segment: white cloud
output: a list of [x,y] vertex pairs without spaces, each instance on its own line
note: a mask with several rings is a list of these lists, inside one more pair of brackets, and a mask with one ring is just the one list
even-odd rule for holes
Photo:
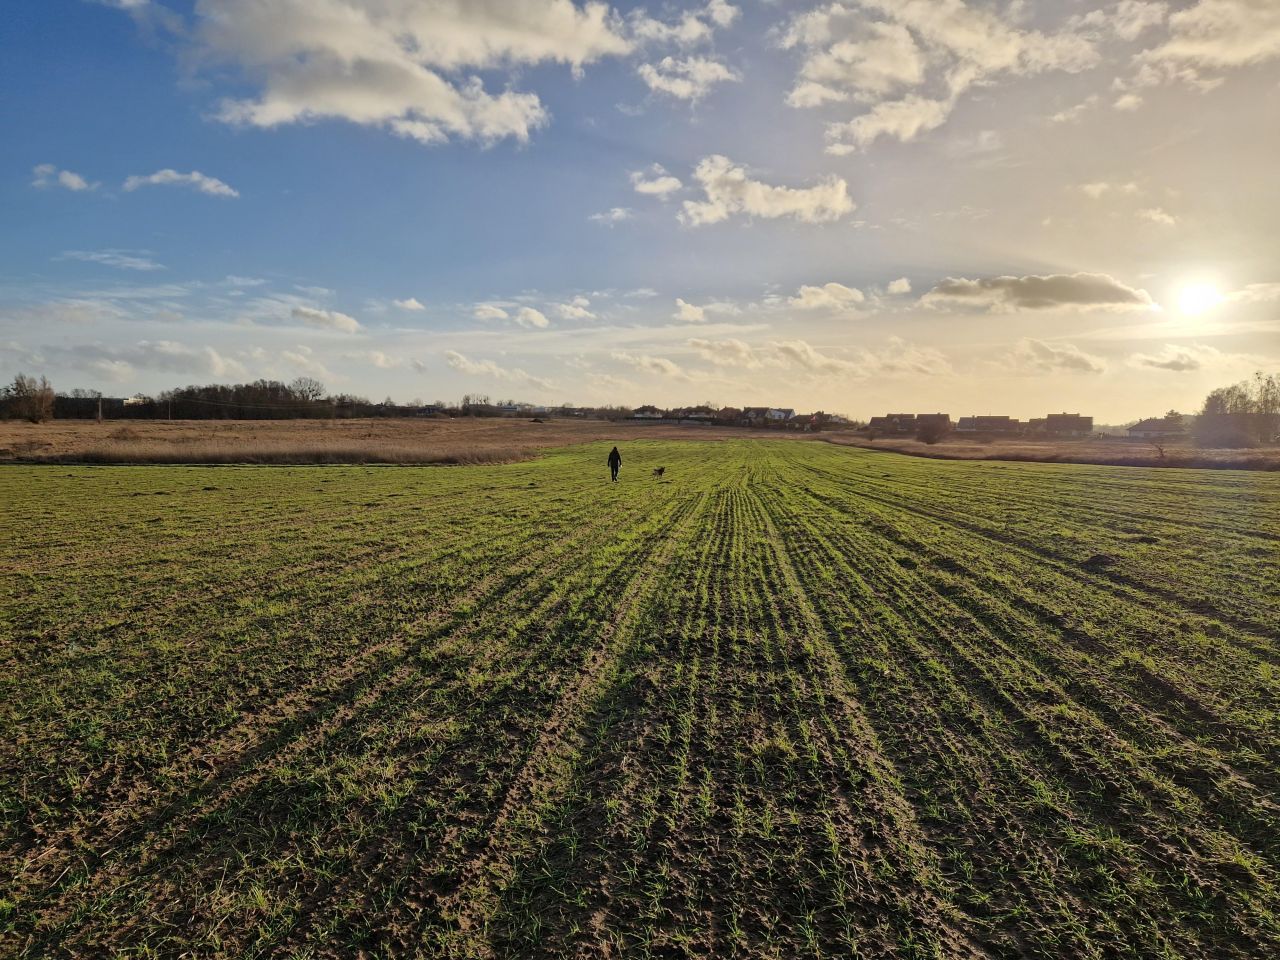
[[763,366],[763,361],[757,355],[755,349],[740,339],[732,338],[714,340],[699,338],[693,338],[686,341],[689,346],[697,351],[706,360],[717,366],[726,366],[756,369]]
[[[860,100],[887,95],[924,82],[927,57],[907,29],[900,24],[864,20],[850,21],[848,31],[837,40],[831,36],[830,28],[834,19],[832,6],[801,15],[793,20],[782,40],[782,47],[789,49],[799,46],[811,48],[800,67],[798,82],[786,99],[793,107],[812,107],[828,101]],[[810,32],[815,26],[822,32],[823,40],[813,44]],[[818,27],[817,20],[826,20],[827,28]]]
[[620,207],[614,207],[606,211],[600,212],[589,215],[588,219],[593,222],[601,223],[610,226],[630,219],[634,216],[634,212],[630,208]]
[[751,345],[737,339],[689,339],[686,343],[708,361],[718,366],[755,370],[763,368],[774,368],[814,377],[837,377],[862,379],[881,377],[951,375],[953,371],[947,358],[937,349],[917,347],[897,337],[891,337],[883,348],[874,350],[859,347],[845,352],[843,356],[832,355],[802,339],[771,341],[758,345]]
[[135,378],[138,369],[217,378],[244,378],[248,372],[240,362],[224,356],[211,346],[194,346],[169,340],[142,340],[133,345],[114,347],[91,344],[46,348],[49,358],[75,368],[85,370],[117,382],[126,382]]
[[133,191],[143,186],[152,185],[181,185],[190,186],[202,193],[215,196],[232,197],[239,197],[238,191],[219,179],[208,176],[198,171],[183,173],[167,168],[148,175],[130,175],[125,181],[123,187],[125,191]]
[[545,390],[554,389],[554,384],[549,380],[535,376],[519,368],[505,368],[490,360],[475,360],[453,350],[447,350],[444,354],[447,363],[450,368],[471,376],[484,376],[511,382],[524,383]]
[[667,23],[650,17],[641,10],[636,10],[631,13],[628,25],[631,36],[640,43],[660,45],[673,44],[683,47],[692,46],[709,40],[713,36],[714,28],[692,11],[685,12],[677,22]]
[[1115,184],[1104,181],[1097,181],[1081,184],[1079,190],[1093,199],[1099,199],[1109,193],[1114,192],[1129,195],[1136,195],[1140,189],[1136,183],[1131,182],[1120,184]]
[[454,138],[492,141],[509,137],[523,141],[549,118],[537,95],[508,89],[493,95],[476,73],[546,63],[567,64],[575,73],[604,57],[629,53],[636,43],[621,32],[621,22],[605,3],[591,2],[580,6],[568,0],[433,0],[419,3],[408,0],[224,0],[196,5],[201,61],[236,64],[259,92],[251,98],[223,101],[217,115],[225,122],[265,127],[330,118],[386,129],[430,145]]
[[508,319],[509,315],[507,311],[498,305],[485,303],[475,304],[473,311],[473,318],[481,320],[501,320]]
[[692,102],[696,102],[706,96],[717,83],[741,81],[740,75],[719,61],[705,57],[692,56],[680,59],[668,56],[655,64],[643,63],[637,68],[637,72],[651,90]]
[[53,186],[58,186],[76,192],[95,190],[100,184],[89,182],[80,174],[67,170],[59,170],[54,164],[41,164],[34,167],[32,185],[38,188],[47,188]]
[[224,280],[225,283],[231,286],[239,288],[247,288],[260,286],[266,283],[264,279],[252,277],[233,275],[227,275]]
[[424,305],[414,297],[404,299],[394,299],[392,302],[394,306],[402,310],[413,312],[420,312],[426,309]]
[[679,19],[671,23],[664,22],[651,17],[642,9],[634,10],[630,13],[627,24],[631,37],[638,43],[656,45],[674,44],[685,48],[706,42],[711,39],[716,28],[725,28],[732,25],[740,14],[740,8],[723,0],[711,0],[700,10],[687,10],[680,15]]
[[1173,226],[1177,224],[1177,218],[1158,207],[1141,209],[1137,211],[1138,218],[1157,224],[1165,226]]
[[1076,104],[1050,116],[1050,121],[1056,123],[1070,123],[1079,120],[1083,114],[1097,105],[1099,98],[1095,93]]
[[678,297],[675,302],[677,309],[674,318],[682,322],[692,323],[697,322],[703,322],[705,319],[705,308],[690,303]]
[[803,310],[826,309],[830,310],[851,308],[865,301],[865,295],[858,288],[851,288],[834,282],[818,286],[801,286],[796,297],[788,301],[790,306]]
[[56,259],[65,260],[75,260],[96,263],[121,269],[140,271],[152,271],[164,269],[162,265],[145,256],[141,256],[129,251],[115,250],[105,250],[103,251],[65,251]]
[[85,295],[115,301],[122,301],[174,300],[189,296],[194,288],[201,284],[185,284],[169,283],[132,286],[114,286],[91,292]]
[[1204,344],[1193,344],[1181,345],[1167,344],[1157,353],[1133,353],[1127,359],[1127,364],[1138,369],[1155,369],[1178,373],[1199,371],[1203,369],[1242,370],[1256,369],[1265,359],[1244,354],[1230,354]]
[[1159,0],[1121,0],[1113,6],[1097,9],[1072,18],[1069,24],[1075,29],[1085,31],[1100,37],[1113,37],[1126,41],[1136,40],[1145,31],[1163,24],[1168,14],[1168,4]]
[[827,152],[833,155],[842,156],[864,149],[884,135],[907,142],[942,125],[952,110],[953,102],[911,95],[900,100],[879,102],[868,112],[846,122],[828,124],[826,130]]
[[864,377],[876,376],[948,376],[954,373],[949,360],[939,349],[928,347],[918,347],[898,337],[890,337],[887,346],[877,351],[863,350],[859,353]]
[[1113,102],[1114,109],[1124,112],[1132,112],[1137,110],[1144,104],[1144,99],[1139,95],[1132,93],[1124,93],[1116,98]]
[[1146,290],[1132,288],[1105,274],[1076,273],[1069,275],[1027,276],[1021,277],[1005,276],[973,280],[961,278],[948,278],[936,285],[920,299],[926,306],[943,306],[951,304],[970,305],[990,310],[1011,311],[1025,309],[1071,308],[1080,309],[1152,309],[1155,305]]
[[837,100],[869,106],[865,112],[851,120],[829,124],[826,134],[830,154],[843,155],[867,148],[882,136],[908,141],[943,125],[966,90],[991,84],[1001,76],[1024,76],[1050,71],[1078,72],[1095,64],[1099,57],[1090,39],[1071,29],[1052,35],[1033,30],[1021,30],[994,9],[967,5],[961,0],[858,0],[857,4],[836,2],[792,17],[782,34],[782,47],[800,51],[802,57],[796,83],[786,99],[794,107],[814,107]]
[[701,160],[694,172],[694,177],[707,199],[684,201],[680,221],[692,226],[718,223],[736,214],[770,219],[788,217],[807,223],[833,222],[849,214],[856,208],[848,194],[846,181],[833,175],[808,188],[796,188],[770,185],[750,178],[744,167],[734,165],[726,156],[712,155]]
[[100,321],[123,318],[124,314],[118,307],[104,299],[66,298],[18,308],[0,307],[0,319],[11,320],[18,325],[39,330],[50,323],[92,324]]
[[554,309],[561,318],[572,320],[589,320],[597,318],[595,313],[590,310],[590,302],[588,298],[579,295],[569,302],[555,304]]
[[856,362],[823,354],[806,341],[798,339],[771,344],[777,355],[792,365],[819,374],[844,373],[859,373],[861,368]]
[[705,9],[705,15],[717,26],[723,28],[729,27],[736,21],[740,14],[740,8],[723,0],[709,0]]
[[1021,339],[1008,359],[1010,365],[1020,369],[1026,369],[1044,372],[1058,372],[1103,373],[1107,367],[1103,358],[1089,354],[1072,344],[1063,342],[1050,342],[1029,338]]
[[315,357],[311,348],[304,345],[299,345],[291,350],[281,350],[280,358],[290,366],[305,373],[321,378],[331,378],[333,375],[323,363]]
[[890,282],[886,288],[887,293],[893,295],[898,295],[909,294],[911,291],[911,284],[909,279],[905,277],[901,277]]
[[294,306],[291,311],[291,316],[311,326],[323,329],[329,329],[349,333],[354,333],[360,330],[360,324],[356,319],[348,315],[337,311],[321,309],[305,306]]
[[356,353],[347,354],[347,358],[365,361],[378,369],[392,369],[400,367],[406,363],[403,359],[393,357],[380,350],[370,350]]
[[1169,32],[1164,42],[1140,54],[1139,61],[1157,68],[1169,79],[1198,80],[1198,69],[1223,70],[1248,66],[1280,57],[1280,5],[1270,0],[1199,0],[1191,6],[1170,15],[1168,19]]
[[1280,282],[1250,284],[1227,295],[1226,299],[1233,302],[1254,303],[1280,301]]
[[549,326],[549,321],[545,315],[536,309],[526,306],[519,309],[514,318],[515,322],[524,327],[541,329]]
[[683,185],[679,179],[670,175],[660,164],[653,164],[649,169],[649,177],[642,171],[631,172],[630,179],[635,191],[642,194],[663,197],[681,189]]
[[613,359],[626,364],[640,371],[658,374],[676,379],[689,379],[689,375],[676,363],[667,358],[641,354],[635,354],[622,351],[616,351],[612,353]]

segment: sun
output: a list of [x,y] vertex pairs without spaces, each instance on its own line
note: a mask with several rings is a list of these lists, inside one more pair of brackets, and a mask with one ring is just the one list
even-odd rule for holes
[[1223,297],[1217,287],[1208,283],[1192,283],[1182,287],[1178,294],[1178,305],[1181,312],[1190,315],[1196,315],[1204,313],[1214,308],[1222,301]]

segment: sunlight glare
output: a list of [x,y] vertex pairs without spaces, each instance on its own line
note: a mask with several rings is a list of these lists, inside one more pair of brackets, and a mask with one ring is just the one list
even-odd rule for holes
[[1178,303],[1180,311],[1185,314],[1194,315],[1202,314],[1218,305],[1224,299],[1216,286],[1206,283],[1194,283],[1183,286],[1178,295]]

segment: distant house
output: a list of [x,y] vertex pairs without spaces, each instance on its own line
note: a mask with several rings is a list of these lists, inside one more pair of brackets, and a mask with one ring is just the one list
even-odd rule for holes
[[659,420],[664,418],[664,412],[655,406],[651,405],[645,405],[635,409],[633,415],[633,419],[651,420]]
[[1174,418],[1166,417],[1144,419],[1127,428],[1129,438],[1146,440],[1165,439],[1175,439],[1187,437],[1187,430],[1181,417]]
[[917,430],[923,427],[930,426],[935,426],[940,427],[946,430],[950,430],[952,426],[952,422],[949,414],[943,413],[933,413],[931,414],[918,414],[915,418],[915,425]]
[[795,413],[794,409],[788,408],[769,408],[766,414],[766,419],[775,422],[781,422],[785,423],[794,417]]
[[880,434],[911,434],[916,428],[916,418],[915,414],[891,413],[884,416],[871,418],[868,424],[868,431]]
[[993,435],[1014,435],[1020,433],[1023,425],[1017,420],[1008,416],[1000,415],[979,415],[959,418],[955,428],[957,433]]
[[1090,435],[1093,431],[1093,417],[1076,414],[1059,413],[1057,414],[1048,414],[1044,419],[1043,429],[1046,434],[1057,436],[1081,437]]
[[136,394],[123,400],[123,405],[127,407],[132,406],[141,406],[153,403],[152,398],[141,394]]

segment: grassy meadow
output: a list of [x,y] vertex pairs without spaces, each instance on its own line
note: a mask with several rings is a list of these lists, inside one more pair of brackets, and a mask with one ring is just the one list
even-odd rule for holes
[[1280,477],[1272,473],[925,460],[814,443],[639,440],[625,444],[621,483],[608,483],[605,442],[564,448],[521,463],[462,467],[5,465],[0,474],[0,955],[7,957],[1113,957],[1264,958],[1280,953]]

